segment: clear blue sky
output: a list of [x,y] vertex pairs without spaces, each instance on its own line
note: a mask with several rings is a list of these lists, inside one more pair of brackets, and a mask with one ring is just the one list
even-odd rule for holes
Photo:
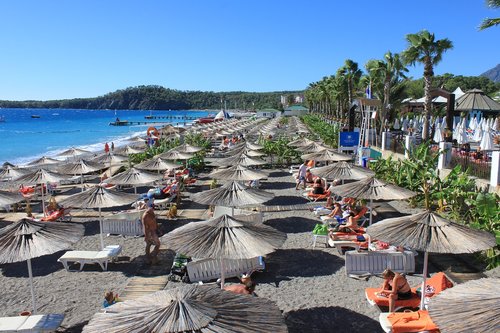
[[[0,1],[0,100],[42,100],[97,96],[131,86],[155,84],[181,90],[234,91],[268,91],[304,89],[310,83],[335,72],[349,57],[364,67],[367,60],[382,57],[386,51],[399,52],[406,48],[405,35],[425,29],[435,33],[438,38],[450,38],[455,46],[435,69],[436,74],[478,75],[500,63],[500,26],[479,32],[477,28],[484,17],[500,17],[500,11],[488,9],[483,0],[302,0],[200,0],[196,1],[138,0],[74,0],[70,1],[42,0]],[[414,78],[421,77],[422,67],[411,68]]]

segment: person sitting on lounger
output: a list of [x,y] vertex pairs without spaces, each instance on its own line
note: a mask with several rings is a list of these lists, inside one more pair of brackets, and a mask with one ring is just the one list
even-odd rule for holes
[[394,302],[399,299],[401,300],[410,299],[412,295],[411,294],[411,288],[408,282],[404,276],[398,273],[394,272],[387,268],[382,274],[384,281],[381,289],[378,295],[384,297],[389,297],[389,312],[394,312]]
[[243,281],[239,284],[229,285],[231,286],[224,287],[224,290],[239,294],[245,294],[249,295],[253,294],[254,291],[256,286],[255,282],[250,279]]
[[333,208],[331,213],[326,216],[329,218],[342,217],[343,212],[341,207],[340,203],[334,203]]
[[315,194],[324,194],[325,192],[325,190],[323,186],[322,182],[320,178],[318,178],[314,181],[312,193]]

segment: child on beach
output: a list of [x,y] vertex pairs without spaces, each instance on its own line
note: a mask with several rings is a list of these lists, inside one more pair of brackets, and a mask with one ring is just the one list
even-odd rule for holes
[[103,303],[103,307],[106,308],[120,301],[117,294],[115,294],[111,291],[107,291],[105,294],[104,300]]

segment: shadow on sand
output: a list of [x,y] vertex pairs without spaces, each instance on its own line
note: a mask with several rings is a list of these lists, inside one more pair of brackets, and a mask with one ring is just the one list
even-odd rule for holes
[[[57,262],[57,259],[63,255],[65,251],[58,251],[58,252],[40,257],[31,259],[33,276],[35,277],[40,276],[45,276],[60,270],[64,269],[61,263]],[[3,275],[7,277],[19,277],[28,278],[27,260],[19,262],[6,264],[0,266],[2,271]]]
[[264,222],[264,224],[268,225],[282,232],[289,233],[296,233],[311,232],[314,228],[315,224],[319,223],[322,221],[307,218],[297,217],[290,217],[286,218],[281,218],[271,219]]
[[309,202],[306,198],[295,196],[278,196],[263,204],[265,206],[283,205],[284,206],[305,204]]
[[269,178],[275,178],[289,176],[291,177],[291,174],[287,171],[281,170],[279,171],[275,171],[269,172]]
[[258,283],[274,283],[277,288],[280,282],[289,280],[293,277],[305,277],[326,276],[331,275],[344,266],[344,260],[336,256],[323,251],[317,250],[293,249],[281,249],[269,254],[266,258],[266,271],[258,275],[257,280]]
[[277,190],[292,189],[295,185],[294,183],[288,182],[262,182],[260,185],[259,189],[264,190]]
[[284,314],[286,324],[290,333],[315,332],[313,333],[328,332],[344,332],[348,333],[359,332],[383,332],[378,321],[348,309],[334,306],[335,307],[319,307],[308,309],[292,311]]

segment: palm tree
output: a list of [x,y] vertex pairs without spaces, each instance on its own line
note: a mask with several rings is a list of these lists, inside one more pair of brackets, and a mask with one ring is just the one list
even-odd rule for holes
[[[500,24],[500,18],[496,18],[490,19],[488,18],[484,20],[478,29],[483,30]],[[491,9],[500,8],[500,0],[486,0],[486,2],[487,6],[491,8]]]
[[453,48],[452,42],[448,39],[435,40],[435,35],[425,30],[423,30],[415,34],[408,34],[406,38],[408,45],[407,49],[403,52],[403,57],[407,64],[414,65],[421,62],[424,66],[424,71],[423,75],[425,84],[424,91],[425,98],[424,109],[425,114],[423,128],[422,138],[425,140],[429,139],[429,120],[431,113],[431,89],[432,79],[434,75],[434,66],[438,64],[442,59],[442,55],[448,50]]
[[372,80],[376,80],[380,82],[372,82],[372,86],[376,86],[379,84],[383,84],[383,108],[379,114],[379,118],[381,125],[381,132],[383,132],[383,126],[389,114],[391,106],[391,90],[394,84],[400,83],[400,79],[406,79],[406,74],[408,71],[398,53],[392,54],[389,50],[384,56],[384,60],[371,60],[365,66]]
[[[350,59],[346,59],[344,66],[339,69],[338,74],[344,76],[347,82],[347,89],[349,106],[349,110],[350,110],[353,100],[355,96],[355,90],[358,85],[362,75],[362,71],[359,68],[357,63]],[[353,130],[354,124],[351,120],[354,120],[354,115],[349,114],[349,120],[350,118],[349,124],[350,130]]]

